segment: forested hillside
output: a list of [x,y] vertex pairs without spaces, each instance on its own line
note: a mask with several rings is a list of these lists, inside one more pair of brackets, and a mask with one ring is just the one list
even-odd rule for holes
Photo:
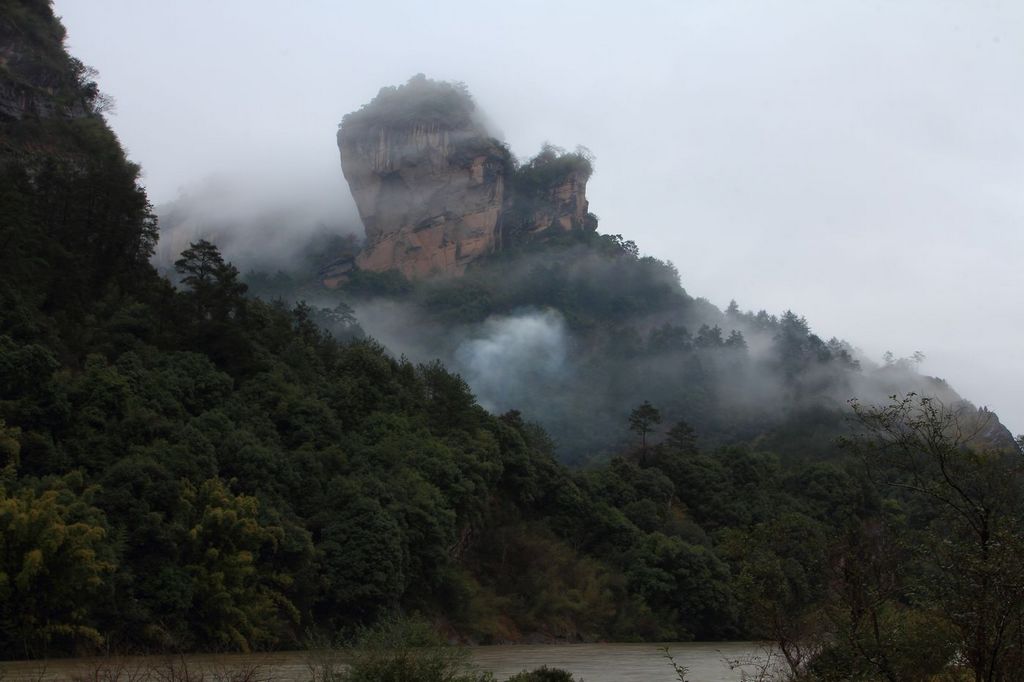
[[[97,649],[237,649],[297,646],[310,630],[334,631],[397,610],[422,613],[467,637],[501,640],[538,632],[557,637],[718,636],[740,631],[728,572],[664,475],[621,459],[612,467],[574,476],[554,461],[545,434],[513,413],[496,418],[479,407],[461,379],[435,364],[417,366],[392,358],[371,340],[341,344],[313,322],[323,312],[248,299],[234,269],[206,242],[187,251],[177,265],[182,284],[176,290],[147,264],[155,239],[154,220],[133,166],[102,119],[87,72],[58,48],[62,32],[45,3],[6,3],[4,31],[17,39],[23,59],[51,63],[53,78],[22,83],[34,102],[55,102],[3,119],[3,241],[0,388],[4,451],[0,635],[7,658]],[[731,463],[715,459],[703,465],[726,486],[732,485]],[[766,462],[765,456],[736,452],[736,461]]]
[[[919,653],[941,650],[971,626],[945,595],[921,588],[925,582],[950,587],[949,564],[927,562],[929,543],[965,521],[904,488],[886,487],[877,475],[906,473],[897,460],[876,461],[869,440],[836,455],[838,402],[864,375],[844,343],[818,340],[799,317],[723,313],[683,292],[671,266],[639,255],[629,241],[595,234],[578,243],[552,243],[471,269],[464,278],[413,285],[384,273],[356,276],[326,304],[269,302],[256,294],[212,243],[197,241],[179,256],[173,285],[149,265],[158,230],[137,174],[102,117],[102,100],[86,69],[62,50],[63,31],[46,1],[2,0],[0,14],[5,60],[0,71],[0,525],[0,657],[17,658],[100,651],[250,650],[295,647],[331,639],[390,614],[418,617],[460,640],[766,638],[804,644],[813,629],[834,634],[815,654],[836,670],[856,669],[858,646],[898,651],[891,665],[923,667]],[[436,340],[439,355],[486,371],[469,353],[493,316],[541,315],[540,325],[564,326],[566,347],[601,389],[553,365],[508,406],[489,396],[485,410],[462,378],[438,362],[413,363],[360,333],[384,297],[441,329],[476,325],[452,347],[446,333]],[[956,471],[987,511],[981,531],[1004,541],[988,555],[970,554],[980,572],[1016,565],[1017,453],[996,428],[1004,448]],[[971,573],[958,593],[1010,606],[1004,631],[1019,638],[1020,591],[1011,580],[978,596]],[[555,457],[556,442],[536,423],[539,405],[558,426],[559,445],[593,466],[570,470]],[[914,412],[879,412],[867,406],[858,423],[885,435]],[[899,385],[914,374],[897,363],[875,371],[874,386]],[[874,641],[865,640],[855,618],[875,618]],[[748,380],[756,371],[774,381],[760,394]],[[939,452],[944,457],[993,438],[979,438]],[[938,437],[946,435],[945,408],[935,413]],[[964,423],[988,416],[963,407]]]
[[[918,373],[919,356],[869,359],[843,339],[818,337],[805,318],[789,310],[777,314],[744,312],[734,301],[724,312],[705,300],[689,295],[672,263],[641,255],[636,245],[621,236],[577,231],[507,250],[471,264],[464,276],[411,281],[396,273],[351,272],[342,286],[330,291],[318,285],[313,268],[275,271],[250,270],[244,277],[257,295],[267,299],[315,302],[315,306],[344,311],[355,323],[346,334],[368,333],[397,354],[423,361],[439,358],[466,379],[484,405],[497,412],[515,408],[542,425],[555,441],[558,459],[575,466],[603,462],[637,443],[625,426],[630,411],[647,400],[661,411],[665,424],[652,435],[658,443],[672,424],[683,420],[700,434],[702,444],[711,448],[751,443],[789,459],[809,462],[836,456],[836,438],[847,431],[851,397],[877,403],[896,393],[919,392],[958,406],[964,400],[944,381]],[[1008,443],[1012,438],[993,416],[993,437]]]

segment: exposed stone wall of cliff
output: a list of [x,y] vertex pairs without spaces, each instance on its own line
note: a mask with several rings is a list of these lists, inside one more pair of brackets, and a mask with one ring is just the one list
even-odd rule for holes
[[438,122],[415,123],[401,127],[374,126],[368,130],[341,126],[338,137],[343,169],[365,228],[367,242],[357,261],[360,268],[376,271],[399,269],[408,277],[422,277],[436,272],[461,273],[469,261],[495,251],[505,197],[505,172],[509,158],[508,151],[470,123],[453,126]]
[[375,271],[398,269],[412,279],[436,273],[461,273],[469,262],[496,250],[506,196],[505,183],[511,157],[506,149],[489,135],[475,117],[475,105],[463,86],[431,81],[419,75],[400,88],[384,88],[373,101],[360,110],[345,117],[337,135],[343,172],[352,192],[366,232],[366,245],[356,260],[359,268]]
[[526,228],[531,235],[550,230],[566,232],[585,228],[589,205],[586,196],[586,179],[576,172],[571,172],[564,180],[546,190],[539,200],[533,202]]
[[589,214],[585,187],[591,171],[589,158],[579,152],[570,155],[547,145],[532,161],[517,169],[507,148],[490,136],[475,114],[475,105],[463,86],[431,81],[419,75],[400,88],[385,88],[368,106],[345,117],[337,134],[342,168],[366,231],[366,244],[355,262],[360,269],[378,271],[397,269],[411,279],[437,274],[461,274],[469,263],[517,241],[574,230],[593,229],[595,223]]

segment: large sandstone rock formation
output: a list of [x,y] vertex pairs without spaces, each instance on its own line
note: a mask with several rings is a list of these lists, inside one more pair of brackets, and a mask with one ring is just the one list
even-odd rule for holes
[[490,137],[474,117],[472,101],[462,88],[417,77],[401,88],[387,89],[360,111],[346,116],[338,134],[343,173],[350,187],[366,231],[366,245],[356,261],[360,268],[375,271],[398,269],[411,279],[439,272],[460,274],[469,262],[498,248],[510,155],[504,147]]
[[595,224],[588,211],[585,189],[590,170],[589,158],[547,147],[531,162],[516,170],[510,152],[486,131],[464,86],[428,80],[421,74],[399,88],[384,88],[372,102],[343,119],[338,135],[341,164],[365,228],[366,243],[355,264],[361,269],[375,271],[398,270],[411,279],[438,273],[461,274],[469,263],[517,241],[550,233],[593,228]]

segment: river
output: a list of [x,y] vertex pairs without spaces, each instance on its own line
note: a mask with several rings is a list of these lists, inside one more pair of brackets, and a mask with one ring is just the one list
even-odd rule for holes
[[[586,682],[678,682],[678,678],[663,653],[666,645],[678,664],[688,668],[688,682],[736,682],[742,679],[742,671],[754,673],[753,667],[731,668],[728,661],[745,660],[762,652],[757,645],[745,642],[716,642],[711,643],[535,645],[480,646],[471,648],[474,661],[481,669],[493,672],[499,682],[524,669],[529,670],[545,665],[570,670],[577,679]],[[60,680],[100,682],[305,682],[312,679],[310,665],[327,655],[313,652],[285,652],[279,653],[203,655],[199,654],[174,657],[79,658],[44,661],[0,662],[0,679],[4,682],[44,682]]]

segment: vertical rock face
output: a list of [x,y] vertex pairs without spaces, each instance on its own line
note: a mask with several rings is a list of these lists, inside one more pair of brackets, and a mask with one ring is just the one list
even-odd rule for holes
[[549,186],[542,188],[535,197],[516,197],[516,202],[522,204],[524,208],[521,226],[522,235],[528,239],[553,233],[590,229],[597,226],[588,210],[589,204],[586,198],[586,188],[587,178],[581,171],[571,170],[563,178],[555,179]]
[[536,209],[531,223],[533,231],[544,230],[554,228],[564,232],[583,228],[587,217],[589,204],[586,198],[586,179],[578,172],[572,171],[564,180],[551,188],[541,206]]
[[399,270],[412,280],[439,273],[460,275],[470,262],[512,244],[560,233],[596,228],[596,220],[588,211],[586,184],[592,169],[586,150],[571,153],[546,145],[534,159],[516,168],[507,149],[487,133],[464,86],[428,80],[420,74],[399,88],[384,88],[372,102],[344,118],[337,135],[342,167],[366,231],[366,244],[355,261],[359,269],[374,271]]
[[497,249],[505,198],[505,185],[510,156],[506,149],[491,137],[474,118],[472,101],[462,88],[444,83],[436,83],[419,77],[399,89],[386,89],[368,106],[344,119],[337,136],[343,168],[366,231],[367,242],[356,263],[362,269],[374,271],[397,269],[412,279],[436,273],[461,274],[468,262]]

